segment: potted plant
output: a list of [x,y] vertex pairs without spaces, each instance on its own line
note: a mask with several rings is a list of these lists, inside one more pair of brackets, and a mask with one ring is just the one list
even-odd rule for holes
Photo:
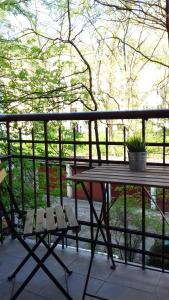
[[135,171],[144,171],[146,168],[146,158],[147,156],[145,144],[139,136],[134,135],[134,136],[129,138],[127,141],[128,154],[129,160],[129,164],[130,170]]

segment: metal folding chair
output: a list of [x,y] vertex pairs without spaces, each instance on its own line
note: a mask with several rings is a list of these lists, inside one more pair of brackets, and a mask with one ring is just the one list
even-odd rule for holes
[[[3,196],[1,191],[0,198],[0,210],[2,210],[7,223],[12,235],[18,240],[28,253],[14,271],[7,279],[12,280],[22,268],[31,256],[35,261],[36,265],[18,289],[14,293],[10,299],[13,300],[17,298],[23,290],[40,268],[42,269],[56,286],[65,296],[66,298],[71,300],[72,298],[69,294],[49,270],[44,263],[51,254],[56,260],[60,264],[67,274],[71,274],[72,273],[64,263],[57,255],[54,251],[55,248],[67,233],[68,230],[79,231],[79,225],[75,217],[72,209],[70,205],[65,205],[64,208],[60,205],[55,207],[41,208],[37,209],[36,211],[33,209],[23,212],[19,209],[14,197],[13,193],[10,187],[7,183],[5,179],[7,173],[3,168],[0,172],[0,186],[4,182],[10,197],[11,204],[17,214],[19,219],[23,221],[23,227],[19,225],[17,230],[14,225],[3,202]],[[46,252],[41,259],[35,252],[41,243],[46,247]],[[36,237],[34,246],[31,248],[26,238],[30,236],[34,236]],[[49,243],[45,240],[49,237],[50,234],[56,237],[53,243]]]

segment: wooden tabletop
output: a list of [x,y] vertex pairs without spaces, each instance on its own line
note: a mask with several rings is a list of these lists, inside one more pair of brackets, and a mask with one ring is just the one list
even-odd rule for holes
[[107,183],[115,183],[147,186],[164,187],[169,188],[169,166],[147,166],[146,171],[138,172],[130,171],[129,166],[124,164],[107,164],[109,165],[104,165],[96,167],[74,175],[66,178],[77,182],[80,181],[94,182]]

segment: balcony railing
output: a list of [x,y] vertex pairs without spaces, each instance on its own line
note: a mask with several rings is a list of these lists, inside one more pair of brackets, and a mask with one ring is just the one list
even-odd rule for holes
[[[29,207],[48,206],[58,203],[64,204],[65,201],[71,201],[82,228],[79,234],[68,235],[65,244],[72,243],[76,248],[85,247],[89,249],[93,239],[93,234],[96,229],[96,222],[91,227],[91,216],[87,202],[80,200],[84,198],[82,190],[73,186],[66,179],[66,173],[75,173],[98,164],[109,163],[128,163],[126,143],[128,135],[137,131],[146,143],[148,154],[148,164],[165,165],[169,164],[169,110],[147,110],[141,111],[95,112],[39,114],[5,115],[0,115],[0,133],[1,155],[6,154],[12,157],[7,165],[9,172],[9,182],[21,208]],[[114,250],[115,258],[127,264],[137,264],[145,268],[157,268],[157,270],[166,272],[169,268],[169,229],[163,217],[161,217],[151,201],[143,197],[142,189],[131,186],[111,185],[109,189],[110,203],[110,230],[112,234],[111,244]],[[167,218],[169,208],[168,195],[168,189],[159,189],[151,188],[150,192]],[[101,192],[98,184],[95,183],[93,200],[101,201]],[[100,238],[97,242],[97,251],[105,252],[104,241]],[[100,202],[94,203],[99,211]]]

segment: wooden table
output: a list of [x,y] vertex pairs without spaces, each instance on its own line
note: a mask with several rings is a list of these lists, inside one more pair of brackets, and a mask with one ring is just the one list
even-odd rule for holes
[[[96,167],[92,168],[81,173],[76,174],[67,178],[73,181],[77,184],[81,184],[84,192],[87,198],[94,216],[95,216],[98,225],[98,229],[96,233],[95,242],[97,241],[99,229],[101,233],[107,247],[108,255],[111,259],[112,263],[112,268],[115,269],[115,265],[113,259],[112,250],[110,247],[111,235],[109,229],[109,222],[107,222],[107,216],[104,215],[106,210],[105,207],[109,206],[108,205],[107,201],[105,184],[115,184],[138,185],[144,187],[144,189],[153,202],[154,200],[149,192],[146,187],[156,187],[169,188],[169,166],[148,166],[146,170],[141,172],[135,172],[130,170],[128,164],[113,164],[109,165],[103,165]],[[98,216],[95,210],[90,192],[86,188],[85,182],[91,183],[96,182],[101,183],[103,197],[103,201],[100,216]],[[86,295],[93,296],[86,292],[92,265],[96,242],[94,248],[91,252],[91,258],[88,271],[86,282],[82,299],[84,299]],[[107,225],[106,238],[102,227],[102,222]],[[168,222],[163,213],[156,203],[154,203],[160,212],[168,224]]]
[[138,172],[130,171],[129,166],[125,164],[113,164],[109,165],[104,165],[93,168],[69,177],[71,180],[78,182],[84,181],[88,182],[113,183],[133,185],[147,186],[164,187],[169,188],[169,166],[148,166],[145,171]]

